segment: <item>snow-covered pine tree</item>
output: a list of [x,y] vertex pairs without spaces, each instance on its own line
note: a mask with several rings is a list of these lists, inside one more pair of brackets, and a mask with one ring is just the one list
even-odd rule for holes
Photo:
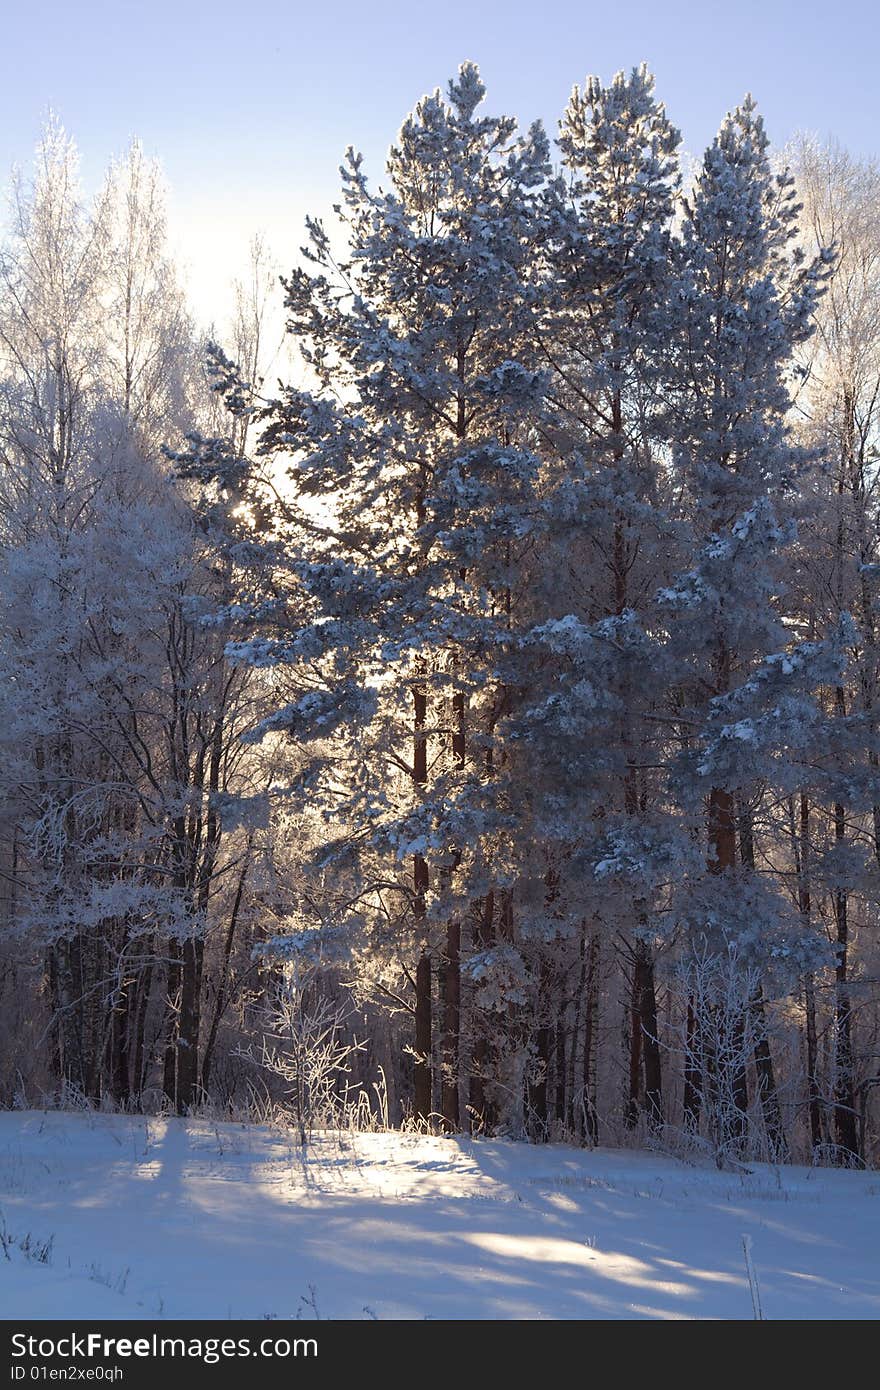
[[[656,777],[662,654],[652,634],[652,594],[675,558],[675,532],[668,515],[663,406],[671,227],[679,176],[676,154],[680,137],[655,97],[653,78],[643,66],[604,85],[595,77],[574,91],[559,128],[565,176],[555,185],[547,253],[549,306],[539,342],[550,373],[548,397],[553,413],[545,428],[545,499],[553,545],[544,574],[543,608],[554,619],[537,625],[533,637],[546,684],[545,701],[531,708],[523,733],[544,773],[532,780],[542,799],[534,814],[562,876],[562,895],[582,935],[604,925],[608,939],[624,942],[631,978],[631,1021],[627,1111],[629,1124],[636,1123],[641,1097],[652,1124],[663,1116],[654,977],[653,944],[662,936],[662,886],[670,872]],[[590,1114],[590,1105],[571,1095],[572,1120]]]
[[[447,91],[424,98],[404,124],[388,158],[388,191],[370,190],[359,155],[350,150],[344,167],[339,250],[321,222],[310,219],[306,264],[285,281],[289,325],[313,382],[311,391],[289,387],[263,411],[260,453],[287,476],[271,525],[264,591],[235,609],[250,635],[233,647],[239,660],[283,668],[291,698],[262,728],[315,744],[313,764],[288,793],[320,805],[329,827],[322,872],[349,876],[350,902],[341,924],[366,920],[377,948],[384,941],[413,990],[413,1112],[426,1121],[438,1096],[446,1125],[461,1123],[461,930],[488,998],[504,988],[505,948],[492,942],[510,928],[516,813],[506,789],[506,762],[499,730],[513,700],[520,587],[536,543],[538,459],[534,446],[544,382],[536,352],[540,290],[535,272],[536,216],[549,169],[547,141],[539,125],[520,137],[513,119],[478,115],[485,91],[475,65],[466,62]],[[471,1102],[482,1124],[486,1039],[475,1038]],[[438,965],[443,1002],[440,1048],[434,1046],[434,974]],[[229,375],[227,392],[249,409],[239,380]],[[442,1054],[441,1085],[433,1085],[432,1059]],[[214,467],[207,445],[201,454],[207,473]]]
[[[770,169],[767,134],[749,97],[725,122],[704,158],[685,208],[678,281],[671,297],[670,336],[676,355],[671,433],[692,549],[687,571],[661,592],[670,652],[679,663],[683,721],[691,731],[690,745],[679,761],[674,781],[684,818],[698,816],[705,800],[706,875],[690,882],[690,902],[682,905],[681,919],[698,950],[705,939],[767,969],[769,963],[809,953],[769,877],[751,872],[760,806],[791,790],[792,768],[816,733],[819,713],[811,693],[836,665],[835,644],[798,643],[785,583],[796,535],[797,486],[808,455],[793,442],[788,418],[793,349],[812,332],[813,313],[828,270],[825,254],[808,263],[796,243],[798,206],[791,174]],[[748,1100],[744,1070],[735,1082],[744,1126]],[[686,1102],[693,1123],[698,1103],[698,1078],[692,1078]]]

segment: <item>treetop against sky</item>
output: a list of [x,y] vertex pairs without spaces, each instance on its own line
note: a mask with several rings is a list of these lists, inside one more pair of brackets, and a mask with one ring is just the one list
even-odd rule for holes
[[873,66],[880,26],[871,0],[842,0],[830,10],[812,0],[739,0],[735,3],[637,0],[615,7],[556,0],[538,10],[520,0],[484,0],[477,6],[457,0],[435,7],[406,6],[397,0],[364,5],[347,0],[324,6],[264,0],[244,9],[230,0],[155,3],[122,9],[103,0],[84,0],[75,6],[49,0],[37,25],[29,9],[11,7],[4,21],[4,45],[11,58],[0,95],[0,169],[26,162],[48,109],[54,110],[82,147],[86,183],[97,184],[108,159],[138,135],[148,153],[161,156],[173,192],[172,230],[190,270],[191,293],[200,315],[216,314],[230,275],[241,268],[248,239],[260,227],[285,266],[300,246],[305,211],[324,212],[338,198],[337,166],[350,142],[362,149],[372,178],[380,175],[388,145],[420,95],[444,83],[466,56],[478,62],[488,89],[488,109],[516,112],[524,123],[541,116],[552,135],[572,87],[591,72],[607,78],[646,59],[689,151],[699,153],[747,90],[754,92],[774,143],[782,144],[798,130],[835,135],[856,154],[872,154],[878,145]]

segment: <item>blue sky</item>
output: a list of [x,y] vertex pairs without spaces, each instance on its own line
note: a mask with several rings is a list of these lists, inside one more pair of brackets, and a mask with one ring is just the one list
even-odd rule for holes
[[444,83],[465,56],[478,62],[489,88],[489,105],[528,120],[540,115],[552,131],[573,84],[594,72],[605,78],[646,58],[688,150],[698,153],[712,137],[724,113],[750,89],[759,101],[773,142],[782,144],[798,129],[834,135],[857,154],[880,153],[880,101],[876,95],[880,18],[871,0],[838,0],[830,5],[808,0],[689,0],[632,0],[615,6],[576,0],[474,0],[422,4],[260,0],[237,4],[199,0],[53,1],[7,8],[2,29],[6,62],[0,92],[0,173],[27,160],[47,110],[53,108],[80,144],[86,180],[96,181],[111,154],[122,149],[134,133],[163,161],[173,193],[171,226],[191,269],[196,300],[202,310],[237,266],[251,231],[262,228],[283,265],[293,259],[305,210],[324,211],[335,198],[339,158],[349,142],[360,147],[375,174],[403,117],[422,93]]

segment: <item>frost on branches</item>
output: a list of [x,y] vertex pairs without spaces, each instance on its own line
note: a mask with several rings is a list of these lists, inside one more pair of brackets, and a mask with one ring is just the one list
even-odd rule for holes
[[306,245],[280,287],[295,384],[268,385],[264,348],[274,282],[267,248],[257,239],[229,332],[198,340],[166,254],[159,177],[136,146],[92,207],[75,193],[73,148],[51,129],[33,186],[19,185],[0,275],[2,502],[3,980],[33,1007],[33,1068],[12,1047],[0,1083],[13,1099],[18,1076],[126,1104],[259,1103],[295,1116],[303,1140],[320,1115],[531,1137],[662,1142],[734,1167],[754,1155],[870,1162],[877,1144],[875,917],[880,869],[877,617],[880,243],[876,170],[805,142],[792,173],[778,165],[751,97],[730,115],[684,187],[677,133],[645,67],[574,87],[555,136],[487,112],[480,72],[467,63],[406,118],[379,175],[348,149],[336,208],[306,221]]

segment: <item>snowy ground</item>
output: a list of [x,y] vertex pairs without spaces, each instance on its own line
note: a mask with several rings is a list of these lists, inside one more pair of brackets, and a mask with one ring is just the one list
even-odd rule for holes
[[189,1318],[459,1318],[752,1318],[752,1306],[743,1260],[742,1235],[750,1234],[766,1318],[880,1318],[880,1174],[759,1167],[740,1177],[641,1153],[386,1134],[322,1137],[305,1162],[283,1134],[272,1129],[136,1117],[0,1112],[0,1227],[10,1258],[0,1244],[0,1317]]

